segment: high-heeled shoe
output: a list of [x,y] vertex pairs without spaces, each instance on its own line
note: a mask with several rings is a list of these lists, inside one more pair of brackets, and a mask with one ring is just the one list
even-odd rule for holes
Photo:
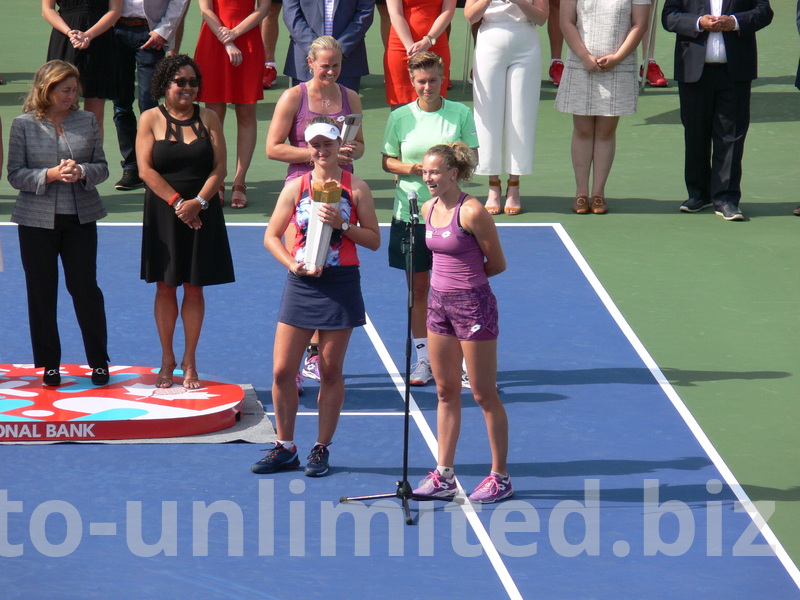
[[[509,193],[512,188],[517,188],[517,193],[520,183],[518,179],[513,181],[509,179],[507,182],[506,198],[506,202],[503,210],[504,214],[511,216],[515,216],[521,214],[521,206],[508,206],[509,198]],[[517,201],[521,203],[520,199],[518,197]]]
[[[499,205],[489,205],[488,203],[489,201],[487,197],[487,203],[485,207],[487,211],[490,215],[496,215],[500,213],[501,209]],[[497,179],[489,178],[489,186],[490,188],[494,187],[501,188],[502,184],[501,179]],[[502,190],[500,188],[497,195],[499,196]]]
[[247,196],[245,192],[246,188],[246,185],[240,184],[234,184],[232,187],[232,191],[230,204],[231,208],[238,209],[246,208],[248,204]]

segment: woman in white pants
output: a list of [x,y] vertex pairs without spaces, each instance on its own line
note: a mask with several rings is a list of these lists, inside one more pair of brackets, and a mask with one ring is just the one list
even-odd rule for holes
[[500,173],[509,173],[503,213],[515,216],[521,212],[519,177],[533,172],[535,134],[541,78],[541,51],[537,27],[545,24],[549,9],[548,0],[466,0],[465,15],[470,24],[481,21],[475,47],[473,95],[476,127],[480,146],[480,157],[476,173],[489,176],[489,191],[485,206],[490,214],[500,213],[501,188]]

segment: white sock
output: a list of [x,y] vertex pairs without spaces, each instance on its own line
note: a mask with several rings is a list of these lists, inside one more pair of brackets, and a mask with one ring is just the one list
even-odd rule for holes
[[277,440],[277,443],[282,445],[283,447],[289,451],[294,451],[296,448],[293,440]]
[[440,465],[437,465],[437,470],[441,476],[447,479],[450,479],[454,477],[454,468]]
[[428,352],[427,341],[427,337],[420,338],[413,338],[413,343],[416,351],[417,361],[423,358],[429,358]]
[[494,475],[495,475],[502,479],[506,479],[509,477],[508,474],[502,474],[492,471],[491,470],[491,474]]
[[271,66],[276,67],[276,63],[274,62],[270,62],[268,61],[264,63],[267,66]]
[[561,62],[563,60],[560,58],[551,58],[551,65],[557,62]]

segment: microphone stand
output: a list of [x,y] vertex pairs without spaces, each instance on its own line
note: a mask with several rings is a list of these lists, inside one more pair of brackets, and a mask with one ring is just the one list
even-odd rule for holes
[[410,426],[410,384],[412,341],[411,322],[414,303],[413,294],[413,287],[415,236],[415,230],[419,220],[419,213],[417,205],[417,195],[411,191],[408,196],[410,208],[410,220],[407,225],[408,242],[404,242],[406,263],[405,267],[408,291],[407,302],[407,327],[404,402],[405,406],[404,417],[404,430],[402,480],[396,482],[397,488],[394,493],[388,493],[351,497],[341,496],[338,502],[377,500],[377,499],[396,498],[400,499],[405,513],[405,521],[408,526],[414,523],[410,511],[409,500],[436,500],[451,502],[455,498],[418,494],[414,493],[408,480],[409,424]]

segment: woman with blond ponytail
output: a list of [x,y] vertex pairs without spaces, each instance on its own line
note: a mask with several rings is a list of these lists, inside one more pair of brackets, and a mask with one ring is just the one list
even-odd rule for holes
[[459,182],[470,178],[474,169],[474,153],[464,142],[436,145],[427,151],[422,164],[422,177],[432,197],[422,208],[426,226],[426,243],[434,255],[427,320],[429,351],[437,392],[438,465],[421,483],[414,493],[448,498],[457,495],[458,486],[454,472],[455,452],[461,424],[461,398],[460,365],[464,357],[474,399],[483,411],[492,455],[491,473],[478,485],[469,497],[472,502],[493,503],[511,497],[513,490],[507,470],[508,420],[496,387],[498,322],[497,302],[487,279],[506,270],[506,262],[493,219],[476,198],[461,191]]

